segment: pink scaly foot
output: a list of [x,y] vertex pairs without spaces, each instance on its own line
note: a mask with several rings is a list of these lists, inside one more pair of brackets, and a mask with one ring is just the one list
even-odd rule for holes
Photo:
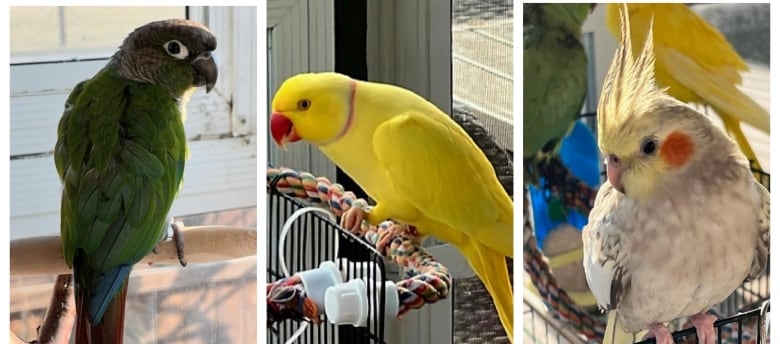
[[649,328],[649,333],[643,338],[646,339],[651,338],[655,338],[657,344],[674,344],[674,340],[672,336],[671,332],[668,327],[661,323],[653,323]]
[[388,231],[388,233],[383,234],[378,242],[377,241],[376,247],[379,252],[385,253],[385,249],[390,245],[392,241],[395,237],[404,236],[404,235],[409,236],[417,237],[416,227],[410,225],[394,224]]
[[366,215],[365,211],[357,207],[353,207],[343,213],[341,219],[340,223],[341,227],[354,234],[361,236],[361,237],[365,234],[362,228],[363,221],[366,219]]
[[715,321],[717,321],[717,316],[707,313],[700,313],[691,317],[690,321],[692,325],[696,328],[696,332],[699,340],[699,344],[715,344],[717,337],[714,326]]

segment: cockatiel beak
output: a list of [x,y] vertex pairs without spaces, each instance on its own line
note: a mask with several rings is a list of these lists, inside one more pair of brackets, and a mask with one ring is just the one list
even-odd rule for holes
[[611,154],[606,158],[606,162],[607,178],[610,183],[614,188],[622,193],[626,193],[625,192],[622,182],[622,175],[624,168],[622,161],[613,154]]
[[216,82],[218,74],[218,70],[215,62],[210,52],[206,52],[197,57],[192,63],[193,68],[195,71],[195,75],[193,81],[195,86],[206,86],[206,92],[209,93],[213,88]]
[[270,118],[270,129],[272,137],[278,146],[285,148],[285,142],[295,142],[301,139],[297,133],[291,120],[281,113],[273,113]]

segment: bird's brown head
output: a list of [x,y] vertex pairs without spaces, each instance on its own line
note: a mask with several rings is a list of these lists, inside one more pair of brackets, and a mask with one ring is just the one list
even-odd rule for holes
[[193,87],[205,86],[207,93],[211,91],[215,85],[218,75],[217,66],[212,55],[217,45],[216,37],[206,26],[194,21],[183,19],[168,19],[149,23],[138,28],[128,35],[113,59],[119,66],[119,71],[124,77],[136,81],[160,85],[177,97]]

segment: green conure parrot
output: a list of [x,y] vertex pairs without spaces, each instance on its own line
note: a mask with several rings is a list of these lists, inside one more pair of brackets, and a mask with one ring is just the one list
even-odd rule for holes
[[558,153],[562,140],[568,135],[581,111],[587,89],[587,55],[580,40],[582,26],[594,5],[585,3],[544,3],[530,4],[525,3],[523,7],[523,37],[524,41],[523,64],[523,134],[524,184],[538,183],[538,172],[534,167],[543,159],[549,159]]
[[[505,257],[513,257],[513,202],[501,185],[490,162],[466,132],[446,114],[421,96],[398,86],[354,80],[342,74],[326,72],[299,74],[286,79],[274,96],[270,121],[270,133],[277,144],[304,140],[316,146],[333,162],[348,174],[377,203],[364,217],[372,226],[389,219],[414,226],[420,235],[432,235],[455,246],[462,252],[491,295],[508,336],[512,341],[513,295]],[[364,213],[358,213],[358,218],[347,222],[361,223]]]
[[216,38],[204,25],[189,20],[172,19],[149,23],[131,32],[106,65],[91,78],[76,85],[67,99],[58,128],[58,138],[54,151],[55,165],[63,186],[61,202],[61,235],[63,254],[68,266],[73,269],[77,315],[76,343],[121,343],[123,338],[124,308],[128,279],[132,266],[152,251],[156,244],[165,237],[167,215],[181,185],[187,151],[183,122],[186,104],[196,87],[205,86],[208,93],[215,84],[218,72],[212,54],[216,47]]

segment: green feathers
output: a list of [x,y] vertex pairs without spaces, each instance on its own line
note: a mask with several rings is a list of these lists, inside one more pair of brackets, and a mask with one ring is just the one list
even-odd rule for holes
[[527,159],[547,146],[547,151],[552,151],[569,130],[580,112],[586,94],[587,60],[584,48],[580,42],[581,26],[588,14],[589,4],[524,4],[524,36],[523,139],[523,157]]
[[164,167],[160,159],[133,141],[127,140],[122,143],[123,148],[120,151],[120,157],[123,163],[127,166],[131,166],[139,175],[153,180],[161,178],[164,172]]
[[586,95],[587,59],[584,48],[580,41],[581,27],[589,12],[590,4],[523,4],[524,31],[523,126],[523,158],[527,167],[524,176],[524,182],[536,182],[536,173],[534,167],[537,163],[557,154],[561,141],[571,129],[580,112]]
[[[63,250],[67,264],[73,268],[76,285],[77,315],[80,319],[76,334],[78,343],[84,337],[82,321],[88,318],[93,331],[103,331],[113,326],[119,327],[110,336],[121,335],[122,317],[124,297],[115,297],[126,284],[132,266],[148,254],[163,236],[168,213],[181,185],[187,149],[182,110],[194,87],[205,86],[208,93],[216,83],[217,67],[212,57],[217,38],[204,26],[188,20],[173,19],[149,23],[139,28],[129,35],[107,65],[93,77],[76,85],[68,98],[58,128],[58,139],[54,150],[55,166],[63,184],[61,207],[61,233]],[[112,326],[97,326],[103,320],[104,312]],[[102,343],[107,338],[93,332]]]
[[180,186],[186,150],[186,141],[178,101],[161,88],[150,85],[140,85],[119,76],[112,64],[92,78],[78,85],[71,96],[60,124],[60,138],[55,149],[55,162],[64,184],[62,224],[65,251],[69,253],[82,248],[88,255],[103,251],[103,261],[92,261],[101,271],[123,264],[133,263],[147,254],[161,237],[167,213]]

